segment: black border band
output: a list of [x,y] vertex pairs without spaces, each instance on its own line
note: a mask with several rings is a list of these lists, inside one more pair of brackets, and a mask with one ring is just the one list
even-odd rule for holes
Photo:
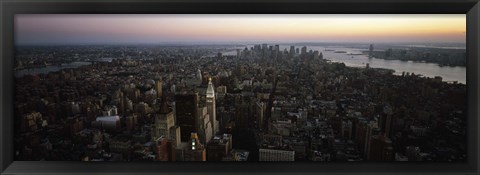
[[[7,174],[139,174],[163,173],[173,174],[209,174],[216,173],[243,174],[247,173],[256,174],[294,174],[303,173],[316,174],[320,173],[335,174],[372,174],[376,173],[403,174],[478,174],[478,143],[479,137],[478,128],[480,124],[478,119],[479,109],[479,74],[478,70],[480,66],[479,57],[480,26],[479,22],[480,10],[478,0],[441,0],[437,2],[406,0],[408,1],[394,0],[362,0],[358,1],[350,0],[324,0],[320,1],[302,0],[298,1],[290,0],[265,0],[255,2],[251,0],[242,2],[231,0],[203,0],[199,1],[189,0],[140,1],[128,0],[106,1],[47,1],[5,0],[0,2],[0,10],[2,14],[0,24],[2,28],[1,39],[0,79],[2,83],[0,94],[1,101],[0,108],[1,115],[0,122],[0,172]],[[149,14],[153,13],[226,14],[278,14],[282,13],[291,14],[432,14],[467,14],[467,49],[468,61],[467,72],[469,148],[468,153],[468,163],[414,163],[410,162],[378,163],[308,163],[198,163],[191,162],[173,163],[154,163],[122,162],[115,163],[103,162],[25,162],[13,161],[13,82],[13,59],[14,51],[13,16],[22,13],[52,13],[111,14],[132,13]]]

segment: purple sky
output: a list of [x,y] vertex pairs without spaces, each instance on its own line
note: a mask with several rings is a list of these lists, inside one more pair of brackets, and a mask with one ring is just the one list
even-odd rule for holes
[[248,42],[384,42],[465,42],[466,19],[464,14],[458,15],[136,15],[132,14],[126,15],[65,15],[59,14],[45,15],[35,14],[31,15],[23,14],[15,16],[15,40],[17,44],[92,44],[115,43],[152,43],[219,42],[237,43]]

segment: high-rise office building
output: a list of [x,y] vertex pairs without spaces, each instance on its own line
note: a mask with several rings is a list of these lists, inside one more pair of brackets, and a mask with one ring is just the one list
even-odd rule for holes
[[317,51],[313,51],[313,59],[317,60],[318,58],[319,60],[319,52]]
[[384,132],[387,137],[391,137],[392,123],[392,115],[390,114],[382,114],[381,116],[380,114],[380,119],[379,124],[380,122],[380,128],[382,132]]
[[218,122],[216,119],[216,108],[215,99],[216,101],[214,87],[212,83],[212,79],[210,77],[209,79],[208,86],[206,94],[206,100],[207,112],[210,118],[210,122],[212,123],[213,133],[213,134],[217,133],[219,129]]
[[175,123],[174,124],[175,119],[173,111],[168,107],[166,96],[163,96],[162,99],[160,111],[156,114],[155,115],[155,122],[151,129],[152,129],[151,135],[152,139],[152,141],[154,141],[161,137],[170,138],[174,137],[171,135],[174,133],[170,133],[172,127],[174,127]]
[[196,115],[197,117],[196,113],[198,106],[198,93],[193,93],[189,94],[179,94],[175,95],[175,107],[176,113],[175,111],[177,121],[177,125],[180,126],[181,136],[181,141],[183,142],[187,142],[190,140],[191,134],[192,132],[196,132],[197,120]]
[[256,109],[255,107],[256,112],[256,116],[257,126],[258,128],[262,128],[263,124],[264,124],[266,109],[266,104],[264,102],[260,101],[258,102],[256,102]]
[[268,49],[268,44],[264,43],[264,45],[263,43],[261,49],[265,51],[266,50]]
[[274,52],[273,57],[274,55],[274,60],[276,63],[276,61],[279,57],[280,51],[280,49],[279,45],[275,45]]
[[377,134],[379,130],[379,128],[373,124],[364,120],[360,120],[356,125],[355,134],[355,139],[358,144],[359,144],[360,152],[362,152],[364,156],[364,157],[368,159],[371,142],[371,138],[372,136]]
[[305,46],[304,45],[301,49],[301,53],[299,54],[303,55],[307,53],[307,47]]
[[199,107],[197,113],[198,122],[196,128],[197,126],[197,132],[200,139],[202,143],[206,143],[205,144],[209,142],[213,135],[213,130],[212,126],[213,126],[208,113],[207,111],[207,107],[203,106],[204,107]]
[[236,97],[235,95],[235,114],[234,116],[235,126],[238,127],[242,128],[249,127],[250,119],[252,117],[253,117],[252,111],[250,107],[250,100],[249,98],[245,98],[241,95],[237,95]]
[[295,53],[295,46],[290,46],[290,52],[289,50],[290,57],[294,57]]

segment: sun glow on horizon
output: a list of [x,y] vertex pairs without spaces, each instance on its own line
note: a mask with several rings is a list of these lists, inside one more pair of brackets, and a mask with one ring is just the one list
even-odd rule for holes
[[191,15],[184,14],[178,15],[139,15],[135,14],[123,15],[81,15],[77,14],[61,15],[22,14],[15,17],[15,37],[17,43],[75,43],[90,42],[94,43],[139,42],[151,43],[172,42],[223,42],[236,41],[241,42],[266,40],[267,41],[292,42],[312,41],[323,42],[420,42],[457,42],[464,43],[466,39],[466,14],[422,14],[416,15],[410,14],[388,15],[383,14],[359,15],[265,15]]

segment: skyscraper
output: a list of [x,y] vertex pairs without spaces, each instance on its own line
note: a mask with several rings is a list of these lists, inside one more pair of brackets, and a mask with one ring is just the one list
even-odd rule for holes
[[269,49],[267,48],[268,46],[268,44],[265,43],[261,45],[261,49],[265,51],[265,50]]
[[303,55],[307,53],[307,47],[305,46],[304,45],[301,49],[301,53],[299,54]]
[[256,116],[257,124],[258,128],[262,128],[262,127],[264,123],[266,107],[266,104],[263,102],[260,101],[256,102],[256,109],[255,107],[256,112]]
[[155,116],[155,122],[153,126],[152,127],[152,131],[151,135],[152,137],[152,141],[155,141],[162,136],[166,138],[172,138],[174,133],[170,133],[170,129],[175,126],[174,119],[174,114],[172,110],[168,107],[166,96],[163,96],[162,99],[160,111]]
[[295,53],[295,46],[290,46],[290,52],[289,50],[290,57],[294,57]]
[[217,133],[218,131],[219,125],[218,127],[218,122],[216,119],[216,110],[215,97],[214,86],[213,86],[211,77],[210,76],[206,94],[206,98],[207,112],[209,115],[213,130],[213,134]]
[[210,118],[207,111],[207,107],[206,106],[202,106],[198,108],[197,113],[197,133],[201,142],[206,144],[212,138],[213,134],[213,130],[212,125],[213,127],[212,121],[210,121]]
[[175,95],[175,106],[177,121],[177,125],[180,126],[181,136],[181,141],[183,142],[187,142],[190,140],[191,134],[192,132],[196,132],[196,127],[197,122],[196,113],[198,106],[198,95],[197,93],[193,93],[191,94],[179,94]]
[[275,63],[278,58],[280,53],[280,50],[279,45],[275,45],[274,50],[274,55],[273,53],[274,59],[274,61]]

